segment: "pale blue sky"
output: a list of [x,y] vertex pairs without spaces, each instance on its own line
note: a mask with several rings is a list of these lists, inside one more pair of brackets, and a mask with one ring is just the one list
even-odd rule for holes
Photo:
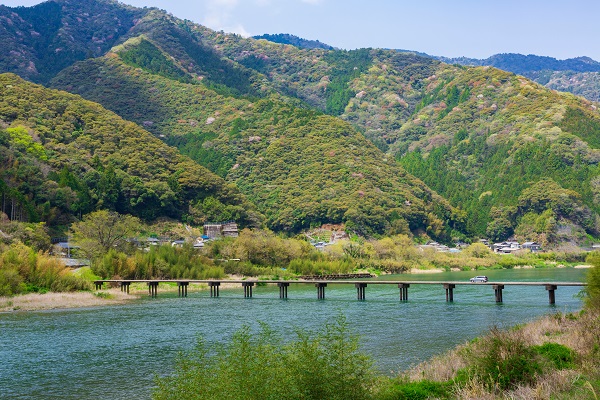
[[[249,35],[268,33],[290,33],[308,39],[314,39],[341,48],[377,47],[415,50],[431,54],[453,57],[461,56],[484,58],[497,53],[515,53],[545,55],[561,59],[586,55],[600,61],[599,24],[600,0],[431,0],[427,1],[409,0],[201,0],[191,1],[169,0],[126,0],[122,2],[136,6],[160,7],[178,17],[195,21],[213,29]],[[12,6],[37,4],[39,0],[0,0],[1,4]]]

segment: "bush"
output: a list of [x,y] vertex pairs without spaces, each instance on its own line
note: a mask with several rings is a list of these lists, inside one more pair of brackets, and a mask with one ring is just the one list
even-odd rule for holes
[[296,340],[286,343],[263,323],[259,334],[253,334],[249,327],[244,327],[233,336],[230,344],[220,348],[214,355],[209,355],[206,344],[200,339],[193,351],[178,358],[174,374],[156,379],[157,386],[153,393],[153,399],[170,399],[281,400],[294,399],[367,400],[373,397],[371,390],[375,382],[371,359],[359,351],[357,337],[351,334],[344,317],[338,317],[336,321],[317,332],[296,331]]
[[6,269],[0,269],[0,296],[9,296],[20,293],[26,289],[26,287],[23,282],[23,280],[16,269],[12,268],[8,268]]
[[593,266],[589,270],[587,276],[587,281],[588,285],[586,289],[587,295],[587,299],[586,304],[593,309],[600,310],[600,252],[595,251],[595,252],[590,253],[585,261]]
[[533,349],[536,353],[542,356],[546,359],[551,362],[552,366],[557,369],[565,369],[573,367],[575,358],[573,350],[561,344],[547,342],[540,346],[534,346]]
[[415,400],[438,399],[449,399],[453,397],[451,395],[453,383],[451,382],[436,382],[428,380],[421,380],[423,381],[409,382],[395,382],[391,385],[381,390],[377,397],[378,400]]
[[473,373],[489,390],[508,390],[519,384],[529,384],[534,383],[537,375],[542,371],[538,359],[536,351],[525,343],[524,339],[520,337],[518,332],[504,332],[494,327],[489,335],[481,340],[478,352],[473,355]]

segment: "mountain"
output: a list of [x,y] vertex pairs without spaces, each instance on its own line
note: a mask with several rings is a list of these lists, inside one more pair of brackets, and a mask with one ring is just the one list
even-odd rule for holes
[[46,88],[23,80],[14,74],[0,74],[0,192],[3,200],[2,209],[11,219],[36,222],[41,221],[53,226],[70,223],[73,217],[101,208],[105,208],[135,215],[147,220],[165,217],[184,219],[198,223],[208,220],[223,220],[235,218],[241,225],[254,226],[261,224],[261,216],[236,188],[154,137],[134,123],[126,121],[98,105],[75,95]]
[[562,60],[558,60],[554,58],[545,56],[514,54],[516,53],[507,53],[503,54],[497,54],[485,59],[475,59],[463,57],[458,58],[434,57],[446,63],[473,66],[489,66],[523,75],[535,72],[544,71],[562,71],[585,72],[600,72],[600,63],[588,57],[580,57]]
[[[423,233],[444,239],[463,234],[504,238],[511,235],[548,242],[569,240],[579,242],[600,234],[600,115],[596,104],[572,95],[551,91],[523,77],[491,67],[468,67],[444,63],[415,53],[381,49],[335,50],[307,49],[217,32],[189,21],[183,21],[156,9],[139,10],[133,26],[102,56],[79,61],[57,73],[47,84],[93,100],[128,120],[133,121],[236,186],[260,209],[272,229],[293,232],[327,222],[345,222],[352,230],[367,235],[404,232]],[[62,10],[67,14],[79,12],[77,4],[61,0]],[[109,1],[83,0],[117,8],[123,6]]]
[[532,55],[510,54],[497,54],[485,59],[433,57],[446,63],[470,66],[490,66],[519,74],[524,76],[551,89],[569,92],[582,96],[592,101],[600,102],[600,63],[588,57],[580,57],[564,60],[560,60],[550,57]]
[[0,57],[0,70],[4,72],[14,72],[25,78],[36,82],[45,83],[61,70],[79,60],[104,54],[108,50],[126,33],[135,25],[137,19],[149,11],[124,5],[115,1],[61,0],[41,3],[32,7],[17,7],[11,8],[0,4],[0,46],[4,49]]
[[304,39],[294,35],[286,34],[264,34],[262,35],[253,36],[253,38],[258,40],[263,39],[272,42],[282,44],[288,44],[303,49],[317,49],[334,50],[335,48],[331,46],[321,42],[317,40],[310,40]]
[[[105,105],[121,115],[142,125],[198,162],[236,184],[267,218],[268,227],[275,230],[293,232],[330,222],[345,223],[348,228],[364,235],[400,232],[427,232],[432,236],[441,238],[450,233],[449,228],[459,228],[462,216],[444,200],[382,153],[346,122],[310,109],[298,107],[295,103],[275,94],[265,98],[234,98],[218,93],[204,85],[170,78],[149,68],[140,68],[126,63],[128,53],[137,46],[150,46],[148,39],[132,39],[103,57],[80,62],[65,70],[52,81],[53,86],[64,88]],[[153,43],[153,48],[159,51],[158,43]]]

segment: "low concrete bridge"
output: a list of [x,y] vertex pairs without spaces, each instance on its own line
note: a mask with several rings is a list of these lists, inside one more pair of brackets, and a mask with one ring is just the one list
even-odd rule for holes
[[366,289],[368,285],[393,285],[399,288],[399,301],[408,301],[408,290],[411,285],[437,285],[444,289],[447,302],[454,302],[454,289],[458,286],[490,286],[493,290],[496,303],[503,303],[503,290],[508,286],[528,286],[543,287],[548,292],[549,304],[555,304],[555,291],[561,286],[566,287],[570,286],[583,287],[588,284],[581,282],[495,282],[475,283],[459,281],[405,281],[371,280],[367,281],[345,280],[297,280],[293,281],[285,280],[194,280],[181,279],[177,280],[94,280],[96,290],[102,290],[104,283],[111,283],[118,284],[122,291],[129,293],[130,283],[147,283],[150,297],[156,297],[159,283],[176,283],[178,287],[178,296],[187,297],[189,283],[206,283],[210,289],[210,297],[219,297],[219,289],[222,283],[231,284],[239,284],[244,288],[244,298],[251,298],[254,286],[258,284],[271,284],[279,286],[279,299],[287,299],[289,284],[310,284],[316,286],[318,299],[325,299],[325,288],[329,285],[343,284],[348,285],[354,285],[357,290],[357,300],[366,300]]

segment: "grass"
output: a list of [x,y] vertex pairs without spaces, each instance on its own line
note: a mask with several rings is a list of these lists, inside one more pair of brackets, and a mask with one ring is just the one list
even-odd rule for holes
[[[466,399],[590,399],[597,400],[600,389],[600,312],[587,310],[576,314],[565,314],[559,313],[541,318],[533,322],[504,331],[493,329],[488,335],[462,345],[445,354],[437,356],[413,368],[397,379],[401,381],[425,385],[429,382],[436,382],[443,385],[450,385],[451,398]],[[445,398],[442,396],[433,396],[430,398]]]

